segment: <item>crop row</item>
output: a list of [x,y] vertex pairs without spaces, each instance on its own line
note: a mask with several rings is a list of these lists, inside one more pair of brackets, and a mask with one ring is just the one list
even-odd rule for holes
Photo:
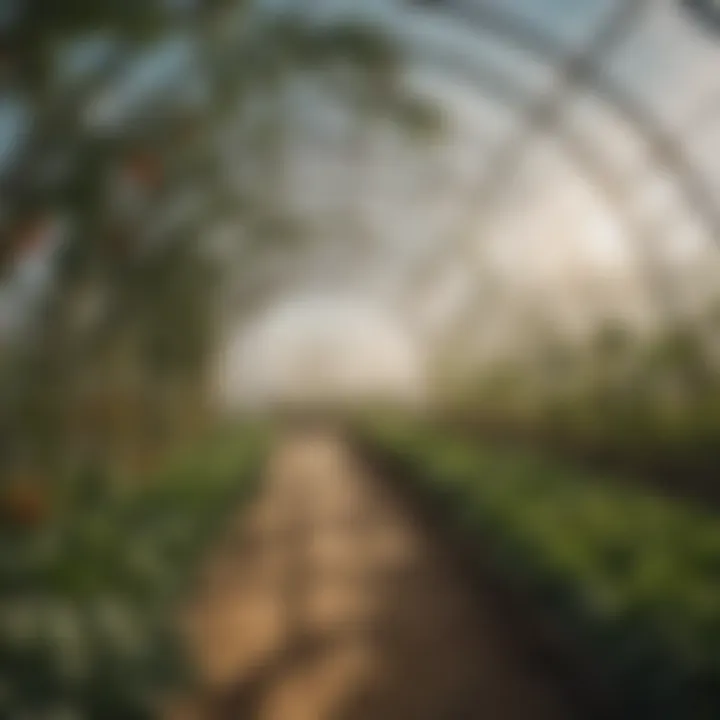
[[2,518],[0,549],[0,717],[26,720],[70,720],[85,718],[140,720],[157,716],[157,701],[179,683],[190,680],[176,632],[174,607],[192,576],[198,560],[226,513],[238,506],[253,488],[265,441],[256,433],[245,431],[217,437],[155,478],[143,479],[141,484],[114,483],[93,473],[57,485],[49,502],[52,510],[40,518],[27,511],[34,506],[28,499],[10,506],[19,516]]
[[409,470],[408,474],[459,529],[488,549],[499,570],[519,581],[548,615],[593,658],[623,710],[635,718],[720,718],[720,518],[701,508],[654,496],[619,482],[617,478],[605,478],[560,465],[534,452],[500,450],[454,438],[441,431],[395,422],[375,431],[375,439]]

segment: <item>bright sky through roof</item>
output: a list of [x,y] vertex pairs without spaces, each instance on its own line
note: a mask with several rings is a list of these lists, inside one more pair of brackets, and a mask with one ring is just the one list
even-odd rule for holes
[[[363,370],[370,385],[377,385],[379,368],[406,386],[433,341],[437,320],[425,323],[422,311],[406,317],[398,310],[394,293],[430,243],[446,243],[449,271],[438,275],[437,290],[443,296],[441,317],[449,318],[477,282],[469,255],[494,254],[510,263],[519,288],[530,276],[555,294],[566,284],[578,286],[599,272],[627,278],[613,284],[613,299],[622,305],[637,285],[637,277],[627,270],[633,252],[628,250],[628,231],[613,207],[572,163],[557,163],[557,149],[543,160],[534,161],[497,208],[496,231],[487,245],[463,256],[458,247],[455,216],[477,222],[467,188],[476,182],[491,146],[507,135],[516,112],[503,107],[470,78],[434,69],[432,52],[453,54],[457,65],[501,71],[527,95],[547,88],[555,72],[520,47],[451,20],[429,19],[400,0],[261,0],[265,7],[322,16],[374,18],[379,24],[397,31],[410,49],[419,86],[440,101],[454,134],[426,169],[392,144],[367,146],[359,180],[346,177],[360,169],[348,162],[342,138],[329,149],[330,132],[321,133],[319,146],[302,136],[299,171],[299,185],[338,206],[343,188],[360,189],[353,200],[368,220],[374,240],[361,259],[348,224],[333,238],[335,254],[309,252],[296,269],[292,288],[270,300],[284,307],[251,327],[257,351],[243,355],[234,377],[256,373],[254,384],[268,395],[299,380],[296,367],[308,367],[307,356],[329,355],[338,384],[361,386]],[[701,30],[675,0],[649,2],[647,15],[619,49],[605,59],[600,70],[612,78],[678,138],[711,191],[720,194],[720,127],[711,108],[720,108],[720,40]],[[665,185],[636,130],[629,130],[591,89],[567,111],[599,151],[635,180],[633,191],[651,216],[666,212],[665,223],[679,230],[671,238],[677,257],[700,258],[708,246],[680,229],[693,223],[672,179]],[[89,117],[99,124],[118,122],[137,102],[185,81],[192,52],[188,42],[176,37],[135,63],[117,86],[99,97]],[[547,34],[558,47],[580,48],[616,4],[608,0],[448,0],[449,7],[480,4],[514,13]],[[25,126],[19,111],[8,99],[0,102],[0,165],[7,160]],[[421,334],[410,343],[397,327],[410,320]],[[419,181],[436,179],[437,189],[411,191]],[[331,108],[313,100],[311,112],[329,115]],[[228,357],[236,357],[237,332],[234,328]],[[448,274],[456,291],[447,291]]]

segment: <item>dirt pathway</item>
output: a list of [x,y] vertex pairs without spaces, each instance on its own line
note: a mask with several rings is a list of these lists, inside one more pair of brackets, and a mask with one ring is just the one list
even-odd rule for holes
[[527,654],[498,616],[497,608],[469,589],[449,556],[337,436],[317,432],[285,438],[274,455],[262,493],[249,511],[244,512],[209,566],[203,586],[190,612],[189,634],[206,690],[193,709],[185,705],[176,718],[271,720],[437,720],[570,718],[564,699],[524,659]]

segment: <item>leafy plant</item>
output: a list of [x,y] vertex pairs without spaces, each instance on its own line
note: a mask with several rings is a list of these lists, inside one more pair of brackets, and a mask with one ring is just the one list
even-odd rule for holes
[[130,491],[92,473],[65,487],[56,500],[56,514],[37,527],[3,525],[0,562],[0,717],[24,717],[153,718],[161,695],[190,676],[178,639],[173,611],[198,560],[227,513],[235,509],[252,490],[263,451],[262,437],[247,430],[212,440],[167,471]]
[[492,549],[500,571],[513,575],[534,593],[539,603],[593,655],[631,716],[681,719],[718,717],[720,705],[720,520],[712,513],[694,506],[657,497],[612,480],[573,470],[530,452],[513,453],[455,439],[439,430],[410,424],[396,423],[374,429],[376,441],[411,468],[423,491],[446,511],[448,518],[479,538]]

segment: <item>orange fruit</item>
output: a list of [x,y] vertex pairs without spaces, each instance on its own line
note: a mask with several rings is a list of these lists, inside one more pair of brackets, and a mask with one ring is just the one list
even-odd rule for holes
[[25,482],[19,482],[9,485],[0,495],[0,516],[6,521],[14,525],[28,528],[37,527],[45,521],[49,513],[49,505],[47,495],[39,485]]

